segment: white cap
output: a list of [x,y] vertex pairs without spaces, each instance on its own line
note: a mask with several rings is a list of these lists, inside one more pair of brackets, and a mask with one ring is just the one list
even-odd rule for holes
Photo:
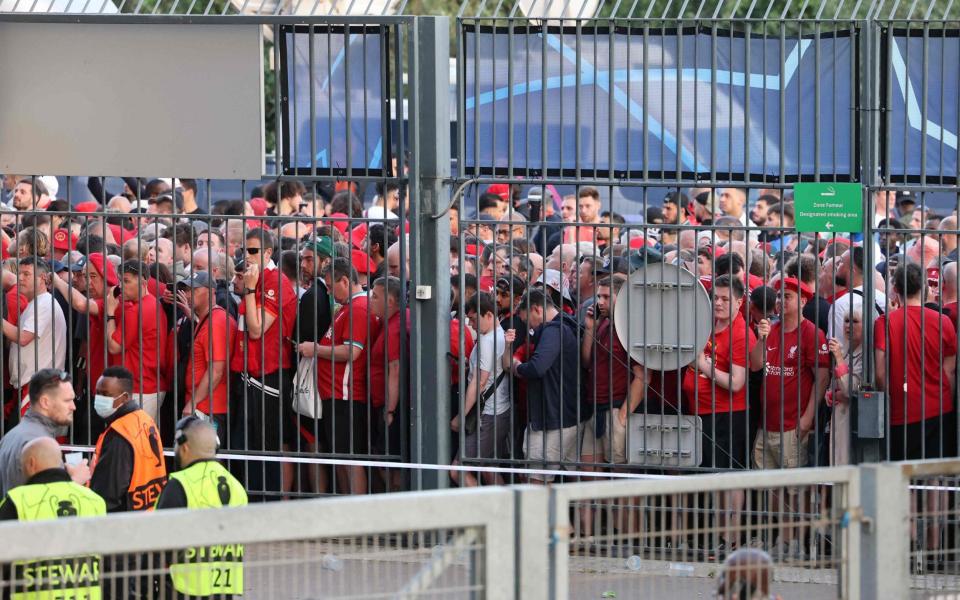
[[560,293],[565,300],[572,300],[569,290],[569,283],[559,270],[551,269],[545,269],[538,281]]
[[59,182],[55,176],[39,176],[38,179],[42,182],[44,186],[47,190],[49,196],[53,199],[57,198],[57,194],[59,190]]

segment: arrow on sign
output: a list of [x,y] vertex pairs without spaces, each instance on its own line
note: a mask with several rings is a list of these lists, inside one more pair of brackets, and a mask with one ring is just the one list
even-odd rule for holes
[[825,223],[825,227],[829,230],[833,230],[832,229],[834,226],[835,225],[830,222],[826,222],[828,223]]

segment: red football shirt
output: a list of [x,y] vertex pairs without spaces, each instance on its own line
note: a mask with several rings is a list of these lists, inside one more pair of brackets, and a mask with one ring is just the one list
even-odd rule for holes
[[[693,415],[708,414],[747,410],[747,383],[739,391],[733,392],[717,384],[710,378],[709,373],[697,373],[692,366],[687,371],[684,382],[684,392],[688,394],[687,403]],[[747,368],[749,353],[757,342],[754,332],[748,329],[742,316],[738,314],[729,326],[723,330],[715,333],[712,339],[712,347],[708,354],[717,370],[730,373],[733,365]]]
[[252,339],[245,332],[245,322],[246,302],[242,298],[238,310],[238,331],[231,360],[231,371],[244,372],[254,377],[262,377],[293,366],[292,354],[293,348],[286,340],[292,333],[295,325],[298,301],[297,294],[289,280],[276,268],[267,268],[262,273],[257,284],[255,295],[257,307],[276,318],[270,328],[263,332],[259,339]]
[[[388,363],[400,360],[401,338],[401,312],[397,311],[394,315],[389,318],[385,326],[380,327],[376,338],[369,354],[369,386],[372,406],[381,407],[385,405],[388,396],[387,383]],[[409,325],[409,313],[406,321]]]
[[7,292],[5,297],[6,303],[6,320],[15,326],[18,325],[19,317],[28,304],[27,298],[22,294],[18,294],[18,286],[12,286]]
[[[951,385],[945,376],[942,364],[953,359],[957,351],[957,335],[953,324],[949,318],[931,309],[920,306],[906,306],[878,318],[874,326],[874,344],[876,349],[887,352],[887,375],[891,424],[896,425],[914,423],[952,412],[953,406]],[[889,334],[889,347],[886,341]]]
[[[461,355],[459,351],[459,339],[461,328],[461,321],[452,317],[450,324],[450,355],[457,358],[450,361],[451,367],[451,385],[455,386],[459,384],[459,364],[461,357],[469,357],[472,352],[474,345],[473,335],[468,327],[463,327],[464,347],[464,353]],[[470,371],[465,363],[465,372]]]
[[591,375],[587,382],[586,398],[591,404],[604,405],[612,403],[614,407],[619,407],[627,396],[629,387],[630,359],[617,336],[611,319],[603,319],[597,327],[594,340],[593,359],[587,366]]
[[335,361],[328,359],[317,359],[318,393],[320,398],[327,399],[354,400],[360,402],[367,402],[367,352],[371,346],[370,342],[377,334],[377,319],[369,313],[367,293],[360,293],[351,297],[349,301],[339,309],[334,319],[333,324],[319,343],[322,346],[352,345],[361,349],[360,354],[352,361]]
[[[97,381],[102,374],[106,366],[119,365],[122,361],[120,355],[109,354],[106,350],[105,302],[103,297],[92,299],[98,308],[98,315],[88,314],[89,336],[87,340],[87,369],[89,376],[89,383],[91,387],[95,387]],[[103,361],[106,354],[106,363]]]
[[[236,321],[221,306],[214,306],[210,314],[199,323],[199,327],[194,333],[191,364],[186,374],[185,391],[187,401],[192,401],[196,389],[210,365],[214,362],[227,360],[228,350],[233,346],[237,328]],[[226,414],[228,405],[228,390],[229,370],[228,368],[212,392],[213,408],[211,412],[209,393],[194,409],[208,414]]]
[[163,363],[160,359],[161,353],[166,352],[168,331],[166,315],[155,296],[147,294],[140,298],[139,302],[124,302],[122,306],[113,337],[114,341],[122,346],[122,365],[133,374],[133,391],[145,394],[154,394],[160,391],[159,381],[163,373]]
[[766,375],[763,383],[764,405],[764,428],[770,432],[796,429],[802,408],[806,407],[816,379],[816,367],[829,368],[831,363],[825,336],[811,320],[803,319],[794,331],[784,333],[781,322],[774,323],[766,340]]

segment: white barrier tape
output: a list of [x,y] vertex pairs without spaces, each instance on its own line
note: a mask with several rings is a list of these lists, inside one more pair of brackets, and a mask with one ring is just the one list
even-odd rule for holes
[[[381,461],[298,457],[247,455],[219,453],[217,459],[259,462],[271,462],[344,466],[354,466],[388,468],[468,472],[482,472],[511,474],[589,477],[609,479],[674,479],[683,476],[590,471],[550,470],[485,466],[443,465]],[[95,449],[91,446],[64,446],[60,449],[71,452],[91,452]],[[164,450],[164,455],[173,456],[173,450]]]

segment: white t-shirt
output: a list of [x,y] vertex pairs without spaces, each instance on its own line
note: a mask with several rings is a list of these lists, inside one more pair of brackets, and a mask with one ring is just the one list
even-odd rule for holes
[[872,327],[879,314],[876,307],[886,311],[890,308],[886,304],[886,296],[879,290],[874,291],[875,304],[868,310],[863,310],[863,284],[853,288],[861,293],[848,292],[833,302],[829,313],[827,337],[840,339],[844,354],[848,354],[847,334],[845,330],[845,322],[853,306],[860,309],[863,328]]
[[[490,373],[481,395],[492,386],[503,370],[502,363],[502,356],[506,346],[503,328],[498,323],[493,330],[486,334],[480,335],[470,357],[470,367],[471,377],[479,377],[479,370],[483,370]],[[495,393],[488,398],[484,406],[483,415],[497,415],[502,414],[510,409],[509,376],[504,376]]]
[[22,347],[12,342],[9,359],[10,383],[16,390],[27,384],[36,372],[44,368],[64,369],[66,363],[67,327],[62,309],[49,292],[44,292],[28,303],[19,318],[20,330],[34,333],[35,337],[30,343]]
[[398,216],[390,210],[388,210],[381,206],[374,205],[368,208],[364,213],[364,217],[370,219],[382,219],[397,220]]

